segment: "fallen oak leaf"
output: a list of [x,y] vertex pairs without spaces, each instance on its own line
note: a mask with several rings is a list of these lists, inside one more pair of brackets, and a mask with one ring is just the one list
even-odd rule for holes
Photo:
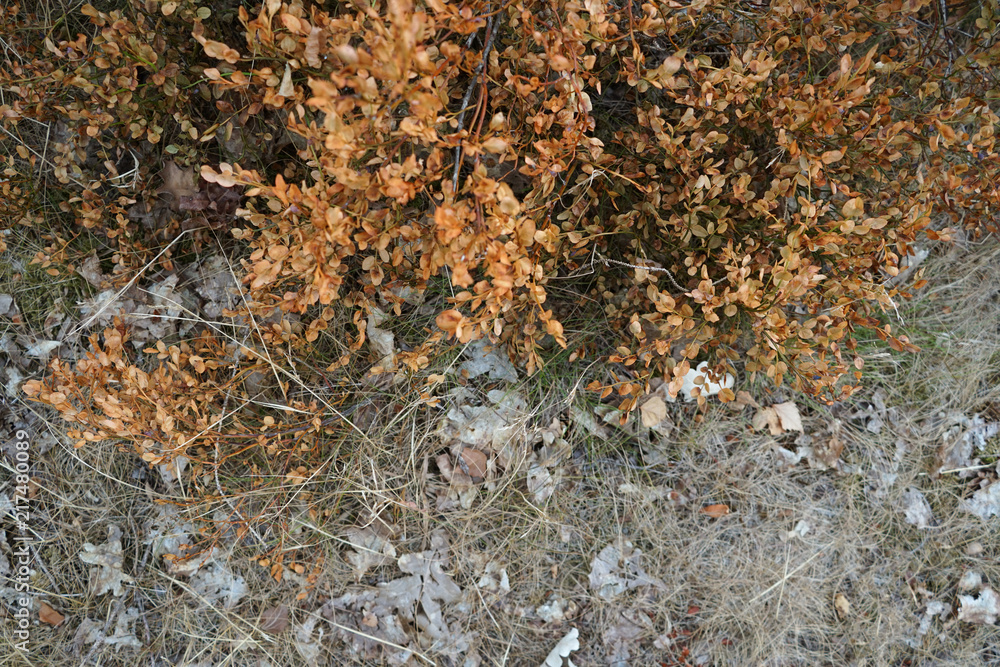
[[958,620],[979,625],[993,625],[1000,616],[1000,596],[988,586],[981,588],[978,598],[970,595],[959,595],[959,601]]

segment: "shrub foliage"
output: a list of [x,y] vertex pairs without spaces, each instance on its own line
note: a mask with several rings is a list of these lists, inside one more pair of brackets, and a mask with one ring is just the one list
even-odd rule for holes
[[[895,350],[916,350],[883,316],[907,293],[892,281],[920,240],[991,232],[996,204],[997,1],[942,3],[925,0],[858,2],[696,0],[637,3],[595,0],[510,1],[380,0],[329,5],[274,1],[206,10],[190,0],[134,0],[112,10],[86,6],[68,29],[33,40],[31,11],[15,6],[4,11],[5,34],[13,36],[0,75],[4,129],[24,146],[7,160],[9,177],[35,166],[67,192],[62,209],[115,242],[122,271],[153,258],[147,250],[178,230],[178,221],[138,222],[133,207],[156,172],[138,158],[162,150],[199,169],[204,181],[245,194],[241,207],[225,224],[241,248],[246,311],[258,318],[295,317],[295,326],[278,327],[262,343],[306,350],[341,312],[354,322],[349,349],[330,369],[345,365],[364,344],[369,313],[380,304],[403,316],[409,298],[446,279],[448,295],[424,341],[398,361],[419,371],[444,341],[496,336],[532,371],[547,340],[568,345],[553,282],[600,306],[622,335],[609,359],[630,369],[629,378],[591,388],[620,395],[621,407],[630,411],[653,377],[662,376],[676,393],[693,360],[707,358],[717,371],[739,369],[830,398],[849,396],[864,365],[855,352],[858,332],[872,329]],[[87,360],[30,389],[97,434],[108,407],[83,410],[52,382],[87,385],[96,361]],[[37,121],[58,128],[58,141],[43,155],[24,137]],[[218,148],[236,131],[247,137],[241,162]],[[133,155],[139,184],[122,192],[120,172]]]

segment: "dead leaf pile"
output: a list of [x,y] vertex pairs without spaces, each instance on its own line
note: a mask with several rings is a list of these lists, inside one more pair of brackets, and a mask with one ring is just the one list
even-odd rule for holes
[[936,476],[951,471],[958,473],[960,477],[968,477],[975,473],[964,469],[975,466],[980,462],[973,458],[974,453],[987,447],[988,443],[1000,433],[1000,422],[988,422],[979,415],[970,416],[957,412],[939,415],[941,434],[941,442],[937,454]]
[[189,270],[192,275],[191,284],[199,299],[199,310],[205,319],[211,321],[217,321],[225,317],[226,311],[232,311],[237,305],[240,289],[231,267],[224,256],[214,255],[195,268]]
[[606,600],[611,600],[627,590],[645,586],[665,587],[662,582],[648,575],[640,564],[642,552],[629,541],[620,538],[615,542],[604,547],[592,561],[589,577],[590,588],[600,597]]
[[83,619],[74,635],[73,644],[74,653],[78,656],[82,655],[84,646],[96,643],[104,645],[113,646],[117,652],[122,648],[140,649],[143,645],[136,636],[133,627],[139,616],[139,612],[136,606],[121,610],[115,618],[113,631],[109,634],[105,634],[106,623],[87,618]]
[[[474,636],[466,631],[461,617],[472,609],[462,590],[444,569],[447,565],[450,547],[443,531],[432,533],[430,550],[401,555],[396,563],[405,576],[378,584],[377,588],[357,588],[327,602],[321,609],[322,616],[331,622],[330,632],[344,642],[355,656],[370,660],[386,660],[389,664],[406,665],[414,653],[409,648],[397,649],[392,646],[410,647],[419,651],[433,647],[434,653],[455,659],[469,651]],[[450,621],[446,614],[455,615]]]
[[439,425],[438,434],[449,447],[449,452],[437,457],[436,464],[443,480],[448,483],[448,488],[439,491],[437,505],[439,510],[445,510],[458,504],[465,509],[471,507],[481,485],[493,491],[499,473],[515,474],[528,460],[525,444],[524,423],[527,412],[527,402],[519,394],[495,389],[488,392],[486,405],[471,405],[475,395],[460,386],[452,396],[454,404]]
[[396,558],[396,551],[389,539],[389,535],[380,534],[374,527],[354,528],[347,529],[346,536],[353,548],[345,553],[345,558],[354,568],[356,579],[360,582],[369,569],[380,566]]
[[85,543],[79,557],[83,563],[94,566],[91,570],[90,590],[93,595],[102,595],[110,591],[115,597],[120,597],[125,591],[125,585],[131,583],[134,579],[123,571],[123,557],[121,539],[122,533],[119,527],[115,525],[110,525],[108,541],[98,547],[90,543]]
[[171,505],[161,505],[155,518],[147,524],[145,543],[152,546],[152,557],[162,561],[167,572],[174,577],[187,577],[190,587],[207,603],[229,609],[234,607],[250,592],[244,577],[234,573],[226,561],[228,554],[220,547],[212,547],[204,551],[195,546],[193,536],[198,533],[191,524],[181,518],[179,510]]
[[805,459],[811,468],[818,470],[839,470],[843,466],[840,458],[845,446],[845,439],[843,433],[843,423],[840,419],[832,418],[825,429],[806,434],[797,405],[792,400],[764,407],[760,406],[747,394],[740,392],[736,402],[757,408],[751,424],[756,431],[767,428],[770,435],[777,436],[796,431],[800,434],[794,441],[794,450],[776,443],[771,445],[777,455],[780,469],[787,470]]
[[527,482],[528,490],[537,504],[543,503],[551,497],[568,473],[564,464],[572,455],[573,447],[563,438],[565,427],[557,418],[548,427],[536,429],[530,441],[533,446],[527,473]]
[[130,340],[137,350],[170,336],[186,336],[195,326],[187,317],[181,318],[185,308],[184,303],[192,301],[186,290],[177,290],[178,275],[169,275],[155,282],[145,290],[133,284],[123,292],[112,288],[103,290],[93,297],[86,299],[77,305],[82,318],[82,328],[110,326],[117,316],[131,329]]

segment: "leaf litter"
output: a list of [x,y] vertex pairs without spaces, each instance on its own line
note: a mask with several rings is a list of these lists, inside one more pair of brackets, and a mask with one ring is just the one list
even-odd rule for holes
[[85,543],[79,557],[83,563],[94,566],[91,570],[90,588],[93,595],[102,595],[110,591],[116,598],[122,596],[125,590],[125,586],[133,582],[133,578],[122,570],[124,562],[121,541],[122,533],[120,528],[114,524],[108,528],[109,535],[108,539],[104,544],[97,546],[90,543]]
[[133,627],[139,616],[139,611],[136,607],[122,608],[114,618],[114,628],[112,634],[107,634],[105,629],[109,624],[93,620],[88,617],[83,619],[76,631],[73,641],[74,653],[80,655],[85,645],[97,643],[114,647],[117,653],[121,648],[142,649],[142,643],[135,635]]
[[376,588],[356,587],[324,604],[319,613],[331,623],[331,633],[345,642],[351,652],[364,659],[385,659],[391,664],[406,664],[415,652],[429,651],[456,659],[471,648],[475,634],[465,631],[461,618],[473,608],[466,594],[444,569],[448,565],[450,546],[444,531],[436,530],[431,535],[430,550],[400,555],[395,564],[405,576],[379,583]]
[[234,608],[250,591],[245,579],[233,571],[226,561],[230,551],[214,546],[207,549],[198,549],[193,537],[197,532],[190,522],[185,521],[177,508],[171,505],[158,505],[158,515],[147,523],[145,543],[152,546],[152,557],[163,561],[165,570],[172,576],[189,578],[189,586],[209,604],[221,606],[228,609]]
[[920,491],[911,486],[903,496],[903,510],[906,521],[920,529],[924,529],[934,526],[935,522],[932,510],[929,503]]
[[591,570],[589,576],[590,588],[600,597],[606,600],[611,600],[628,590],[639,587],[650,586],[662,589],[666,587],[661,581],[647,574],[640,564],[642,552],[629,541],[619,537],[617,541],[605,546],[591,562]]
[[396,558],[397,553],[387,536],[380,535],[371,527],[347,529],[346,536],[353,549],[345,553],[345,559],[352,565],[357,581],[361,580],[369,569],[380,566]]

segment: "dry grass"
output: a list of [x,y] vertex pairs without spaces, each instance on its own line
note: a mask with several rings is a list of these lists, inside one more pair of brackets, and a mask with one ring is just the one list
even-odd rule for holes
[[[871,389],[851,405],[802,407],[807,433],[821,433],[835,417],[845,422],[841,471],[780,466],[775,446],[791,447],[794,436],[770,436],[751,431],[749,411],[713,405],[699,422],[690,405],[671,408],[678,429],[655,445],[621,434],[598,440],[567,418],[566,397],[583,406],[589,397],[577,392],[581,364],[547,368],[542,382],[527,380],[521,391],[531,399],[521,422],[525,428],[561,417],[574,453],[563,465],[568,478],[548,502],[535,503],[521,476],[503,478],[466,508],[436,509],[434,493],[444,487],[434,461],[447,447],[434,432],[444,411],[386,389],[369,391],[378,413],[352,412],[355,423],[330,445],[329,467],[303,484],[253,478],[237,463],[219,469],[229,499],[194,502],[192,481],[171,491],[145,465],[108,444],[74,450],[52,424],[19,399],[8,403],[7,427],[27,425],[35,438],[53,445],[33,462],[38,489],[31,506],[37,569],[32,581],[33,594],[68,617],[57,629],[35,624],[27,657],[11,651],[5,664],[309,665],[296,648],[295,629],[332,598],[401,576],[391,559],[359,578],[345,560],[348,527],[374,526],[388,536],[399,555],[429,549],[433,531],[444,530],[450,544],[447,570],[464,592],[464,608],[444,611],[453,629],[474,635],[473,652],[487,665],[535,665],[571,627],[579,628],[582,646],[575,664],[844,665],[1000,665],[998,628],[954,621],[958,581],[968,569],[981,573],[984,583],[1000,583],[998,526],[958,510],[970,484],[956,474],[930,476],[945,414],[995,415],[999,398],[995,379],[1000,338],[1000,250],[992,243],[943,249],[925,263],[930,285],[900,312],[908,335],[926,350],[917,356],[886,355],[876,344],[866,354]],[[150,521],[167,500],[223,549],[225,562],[246,581],[250,593],[232,610],[199,596],[183,576],[170,576],[146,543]],[[641,549],[640,566],[661,585],[642,586],[605,601],[588,586],[591,563],[601,549],[622,537]],[[78,559],[84,543],[103,544],[111,524],[122,528],[124,570],[135,578],[121,598],[90,593],[91,568]],[[120,611],[133,607],[140,616],[131,628],[141,649],[73,643],[83,619],[90,618],[111,634]],[[902,495],[912,487],[925,493],[937,522],[923,531],[905,522]],[[329,627],[319,646],[318,664],[370,664],[363,655],[350,652]],[[290,629],[275,635],[261,630],[260,614],[278,603],[292,608]],[[476,587],[489,561],[501,563],[510,578],[510,592]],[[275,581],[257,561],[267,552],[304,566]],[[887,406],[880,433],[869,432],[863,412],[876,388]],[[950,611],[919,636],[920,621],[930,600],[944,601]],[[223,529],[236,508],[252,527],[242,540]],[[565,606],[564,620],[540,619],[539,606]],[[420,652],[435,664],[461,664],[425,645]],[[733,512],[716,520],[698,510],[720,502]],[[668,464],[644,465],[644,451],[656,450]],[[851,604],[842,618],[833,605],[838,594]],[[762,403],[796,397],[758,393]],[[15,644],[10,623],[3,625],[4,643]]]

